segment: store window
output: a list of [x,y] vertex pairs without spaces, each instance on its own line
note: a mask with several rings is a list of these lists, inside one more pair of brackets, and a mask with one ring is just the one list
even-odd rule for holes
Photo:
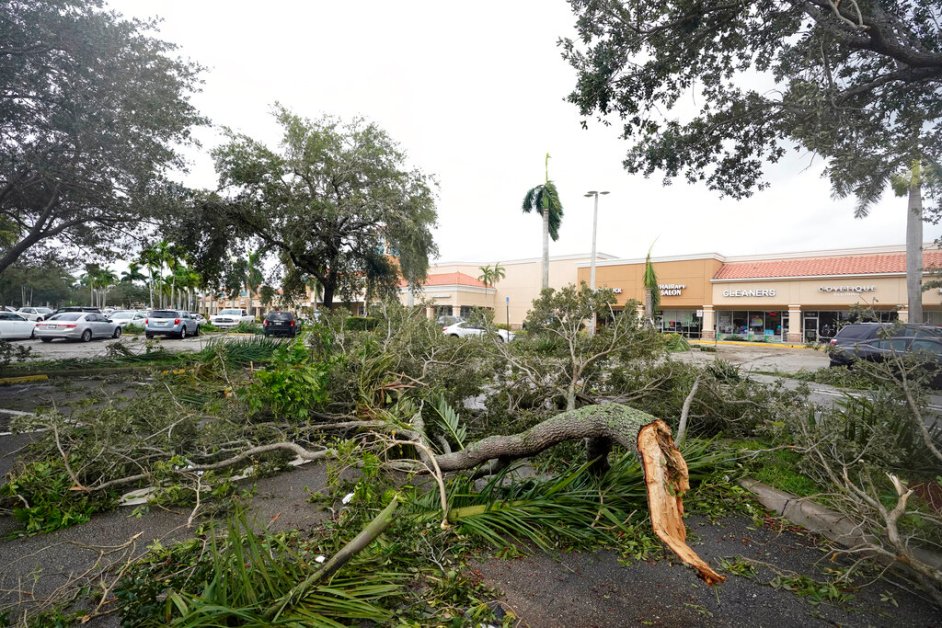
[[756,340],[781,341],[785,332],[783,321],[787,313],[779,311],[719,311],[717,315],[717,334],[720,339],[726,338],[750,340]]
[[701,338],[702,319],[696,316],[696,310],[667,309],[658,311],[655,317],[655,324],[658,329],[663,332],[668,332],[677,333],[689,338]]

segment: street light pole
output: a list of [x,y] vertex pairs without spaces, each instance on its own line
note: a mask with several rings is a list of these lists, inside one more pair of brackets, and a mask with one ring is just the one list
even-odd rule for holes
[[[590,265],[590,290],[594,293],[596,289],[596,259],[597,249],[596,245],[597,239],[597,229],[598,205],[599,195],[608,195],[609,191],[597,191],[593,190],[586,193],[584,197],[594,197],[591,258]],[[590,335],[594,335],[596,330],[597,316],[593,310],[593,313],[589,331]]]

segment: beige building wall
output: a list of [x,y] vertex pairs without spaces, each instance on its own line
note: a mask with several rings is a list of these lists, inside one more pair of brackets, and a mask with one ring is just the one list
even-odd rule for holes
[[[420,305],[424,300],[436,306],[450,305],[455,308],[462,306],[485,307],[494,309],[496,323],[507,323],[508,311],[511,326],[517,329],[521,326],[534,301],[539,295],[541,287],[542,265],[541,257],[521,260],[499,261],[505,272],[505,277],[490,289],[466,286],[436,286],[426,287],[415,293],[411,300],[408,289],[400,290],[400,299],[403,304]],[[591,260],[589,255],[551,256],[549,271],[549,286],[556,289],[578,282],[578,266]],[[491,262],[444,262],[431,265],[427,274],[434,275],[460,272],[476,279],[481,273],[481,266],[494,264]],[[596,259],[609,260],[613,257],[600,252]]]
[[[718,281],[713,284],[713,303],[716,308],[731,309],[788,309],[788,305],[798,305],[805,311],[814,310],[843,309],[856,304],[872,306],[877,309],[905,308],[907,303],[905,276],[875,277],[871,276],[824,278],[805,278],[797,280],[772,280]],[[924,305],[929,307],[942,305],[942,294],[937,290],[930,290],[923,294]],[[768,296],[751,296],[752,290]]]
[[[691,259],[680,259],[652,260],[659,284],[664,287],[660,302],[660,309],[671,309],[678,308],[697,309],[710,304],[713,294],[711,280],[722,264],[719,259],[711,256],[701,256]],[[645,265],[644,260],[611,260],[598,263],[596,270],[596,285],[600,288],[613,288],[617,294],[617,304],[623,306],[628,300],[633,299],[643,303],[644,299],[643,276]],[[578,281],[589,283],[590,268],[583,263],[578,269]]]

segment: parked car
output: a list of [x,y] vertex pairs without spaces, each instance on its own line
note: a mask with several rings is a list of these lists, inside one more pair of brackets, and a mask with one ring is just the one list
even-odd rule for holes
[[177,310],[156,310],[149,313],[144,321],[145,337],[152,338],[156,335],[174,336],[183,339],[190,335],[199,336],[199,325],[188,312]]
[[295,337],[301,326],[300,322],[293,313],[289,312],[274,311],[267,314],[263,321],[263,331],[265,336],[278,335],[282,335],[290,337]]
[[196,320],[199,325],[202,325],[207,322],[207,320],[202,314],[194,312],[190,312],[191,317],[195,320]]
[[119,310],[114,312],[107,318],[122,328],[124,328],[128,325],[131,324],[139,326],[143,326],[146,318],[145,314],[142,312],[134,310]]
[[892,323],[856,323],[845,325],[829,343],[830,366],[849,365],[856,359],[870,359],[880,355],[885,351],[894,348],[900,350],[909,344],[902,341],[896,342],[883,342],[901,338],[933,338],[942,340],[942,328],[927,325]]
[[[461,321],[443,328],[445,335],[456,337],[482,337],[488,330],[482,327],[477,327],[466,321]],[[501,342],[512,341],[515,336],[513,333],[503,329],[497,329],[496,333]]]
[[54,314],[65,313],[86,312],[101,313],[100,309],[96,307],[76,306],[65,306],[67,307],[62,307],[56,310]]
[[49,342],[57,338],[87,342],[95,338],[119,338],[122,332],[121,327],[110,321],[99,313],[91,312],[65,312],[55,314],[44,322],[36,323],[35,336],[43,342]]
[[31,321],[43,321],[54,312],[50,308],[34,307],[22,307],[16,312]]
[[459,316],[445,315],[441,315],[436,318],[436,324],[443,327],[448,327],[457,323],[465,321],[465,319]]
[[211,316],[210,321],[214,326],[222,328],[230,328],[238,326],[241,323],[251,323],[255,322],[255,318],[244,309],[234,308],[227,308],[222,310],[215,315]]
[[36,323],[17,312],[0,311],[0,339],[6,340],[17,339],[27,339],[33,337]]

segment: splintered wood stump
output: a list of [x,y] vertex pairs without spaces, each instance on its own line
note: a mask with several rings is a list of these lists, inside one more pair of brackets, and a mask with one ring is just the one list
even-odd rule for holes
[[474,468],[490,461],[508,462],[515,459],[533,456],[550,447],[566,440],[586,439],[589,459],[596,460],[595,469],[602,473],[607,467],[606,455],[613,441],[638,455],[644,472],[648,505],[655,534],[671,549],[682,562],[694,568],[702,579],[709,585],[722,582],[726,579],[717,573],[687,545],[683,513],[682,494],[689,489],[688,470],[682,455],[674,443],[667,423],[643,412],[617,403],[587,406],[559,414],[517,435],[492,436],[473,443],[463,450],[437,456],[435,460],[443,473]]

